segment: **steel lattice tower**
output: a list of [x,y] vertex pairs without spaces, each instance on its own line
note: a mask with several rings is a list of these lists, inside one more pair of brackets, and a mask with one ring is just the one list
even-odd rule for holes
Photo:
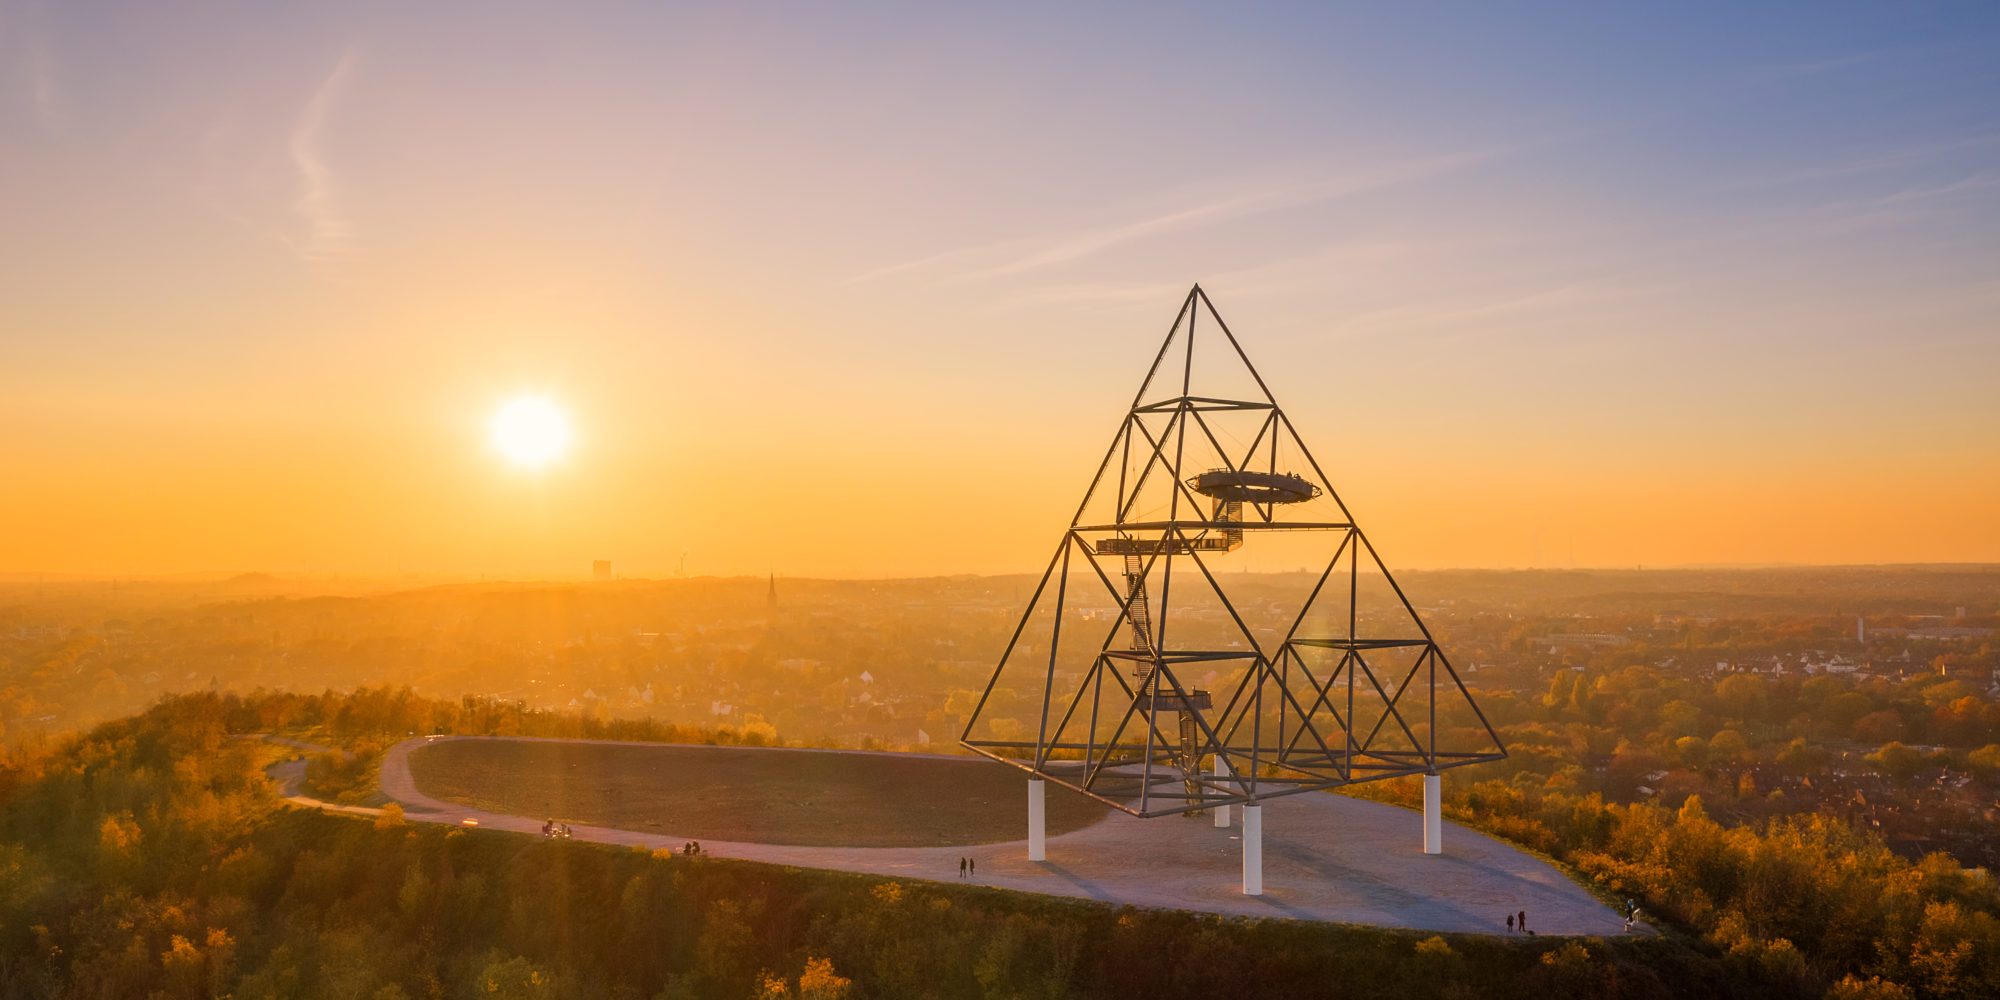
[[[964,729],[962,745],[1139,817],[1198,812],[1285,795],[1499,760],[1506,755],[1499,737],[1200,286],[1192,287]],[[1225,578],[1223,559],[1247,559],[1281,544],[1307,568],[1295,590],[1272,598],[1263,582],[1284,576]],[[1039,859],[1040,785],[1031,787],[1031,856]],[[1324,387],[1337,393],[1352,373],[1340,373]],[[1433,777],[1426,822],[1437,823]]]

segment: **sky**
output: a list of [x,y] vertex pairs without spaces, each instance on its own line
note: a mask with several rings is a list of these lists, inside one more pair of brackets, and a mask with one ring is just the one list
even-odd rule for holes
[[[1439,5],[89,4],[0,2],[0,573],[126,576],[219,571],[577,577],[604,558],[622,575],[762,574],[875,577],[1035,570],[1060,536],[1189,286],[1200,282],[1392,568],[2000,561],[2000,9],[1990,4]],[[527,393],[568,412],[574,447],[538,471],[511,465],[486,440],[494,412]]]

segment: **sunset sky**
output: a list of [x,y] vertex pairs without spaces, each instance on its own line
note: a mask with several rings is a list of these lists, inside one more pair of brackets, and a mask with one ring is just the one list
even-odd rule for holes
[[[877,576],[1040,569],[1191,283],[1202,283],[1392,567],[2000,561],[2000,6],[1970,4],[1673,5],[1654,18],[1602,6],[1286,7],[874,6],[101,4],[0,2],[0,573],[122,575],[223,571],[581,576],[600,557],[627,573]],[[539,469],[507,461],[487,440],[496,412],[526,394],[566,411],[574,446]]]

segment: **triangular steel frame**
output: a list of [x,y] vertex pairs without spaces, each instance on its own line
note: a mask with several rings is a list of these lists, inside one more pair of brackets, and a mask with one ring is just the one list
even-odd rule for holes
[[[1499,736],[1295,430],[1204,291],[1195,284],[1185,301],[962,732],[961,745],[1140,817],[1161,816],[1499,760],[1507,755]],[[1296,618],[1274,649],[1261,646],[1202,553],[1228,551],[1269,531],[1321,531],[1332,544],[1331,556]],[[1277,504],[1241,503],[1231,515],[1194,492],[1184,460],[1187,435],[1201,433],[1235,474],[1278,474],[1279,437],[1286,436],[1338,513],[1337,519],[1286,521]],[[975,737],[975,731],[1053,579],[1056,585],[1048,661],[1040,679],[1041,716],[1032,740]],[[1119,610],[1076,690],[1058,702],[1056,664],[1071,571],[1086,564]],[[1185,581],[1189,568],[1214,592],[1247,649],[1176,649],[1168,644],[1176,566]],[[1196,323],[1203,311],[1256,384],[1260,400],[1193,395]],[[1357,632],[1358,577],[1365,560],[1386,581],[1417,634],[1365,637]],[[1491,746],[1455,749],[1438,747],[1437,707],[1440,692],[1462,697]],[[1348,577],[1346,627],[1342,636],[1301,634],[1308,616],[1344,565]],[[1216,437],[1203,414],[1264,412],[1257,435],[1239,461]],[[1176,668],[1248,660],[1240,681],[1220,701],[1184,683]],[[1134,519],[1133,507],[1156,469],[1172,481],[1167,518]],[[1147,399],[1178,339],[1184,352],[1178,395]],[[1115,518],[1086,524],[1085,515],[1117,464]],[[1356,698],[1379,697],[1382,713],[1366,733],[1355,732]],[[1413,723],[1397,708],[1412,689],[1424,690],[1427,715]],[[1339,654],[1323,677],[1313,674],[1311,650]],[[1378,746],[1391,719],[1405,747]],[[1160,602],[1155,615],[1145,595],[1150,580],[1159,580]],[[1168,420],[1156,437],[1145,421],[1163,416]],[[1135,452],[1144,461],[1136,482],[1129,473]],[[1413,655],[1404,668],[1390,669],[1389,658]],[[1141,674],[1136,685],[1118,669],[1126,664]],[[1116,717],[1109,738],[1099,738],[1106,720]],[[1133,636],[1128,649],[1117,646],[1121,632]]]

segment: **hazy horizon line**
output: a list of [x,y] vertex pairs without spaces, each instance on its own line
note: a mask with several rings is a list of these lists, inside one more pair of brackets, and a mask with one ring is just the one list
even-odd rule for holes
[[[473,574],[414,571],[402,572],[292,572],[257,570],[220,570],[124,574],[0,571],[0,585],[61,583],[160,584],[230,583],[262,579],[277,582],[403,583],[430,586],[464,584],[549,584],[658,583],[781,579],[794,582],[880,582],[1019,577],[1034,577],[1042,571],[1026,569],[1015,571],[861,575],[839,575],[767,573],[708,573],[685,575],[618,575],[604,581],[585,575],[550,575],[499,573]],[[1391,568],[1391,574],[1412,575],[1447,573],[1744,572],[1787,570],[1895,569],[1914,570],[1983,570],[2000,572],[2000,561],[1973,560],[1952,562],[1770,562],[1591,565],[1565,566],[1463,566]],[[1277,576],[1316,572],[1308,568],[1261,570],[1247,568],[1231,571],[1231,575]]]

